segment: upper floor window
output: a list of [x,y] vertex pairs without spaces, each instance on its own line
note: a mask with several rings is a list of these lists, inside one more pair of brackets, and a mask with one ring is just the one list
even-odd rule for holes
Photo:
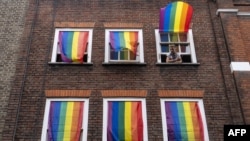
[[142,30],[126,29],[127,30],[117,29],[118,30],[112,29],[107,29],[105,32],[105,57],[104,62],[107,63],[144,63],[143,44],[142,34]]
[[183,140],[205,141],[209,141],[204,109],[202,100],[196,99],[161,99],[162,122],[163,127],[163,131],[164,141]]
[[[161,8],[160,10],[159,31],[157,28],[155,31],[156,42],[157,56],[157,63],[164,63],[168,61],[167,63],[179,62],[186,63],[197,63],[194,44],[192,31],[189,27],[191,21],[193,10],[192,6],[185,2],[179,1],[175,1],[170,3],[165,7]],[[176,46],[174,48],[170,47],[170,45]]]
[[77,63],[91,63],[92,43],[92,29],[75,29],[71,28],[73,29],[57,29],[55,30],[55,34],[53,48],[51,60],[51,63],[60,63],[65,64],[70,63],[68,64]]
[[190,28],[187,33],[183,32],[184,33],[175,33],[159,32],[159,30],[157,28],[155,31],[156,42],[157,58],[157,63],[165,63],[167,59],[167,56],[169,56],[171,52],[171,50],[170,46],[173,45],[175,46],[175,50],[180,56],[182,60],[182,63],[197,63],[195,49],[193,39],[192,31]]
[[88,99],[47,99],[46,102],[45,112],[44,117],[42,133],[41,140],[44,141],[51,141],[73,140],[77,140],[85,141],[87,140],[88,110]]

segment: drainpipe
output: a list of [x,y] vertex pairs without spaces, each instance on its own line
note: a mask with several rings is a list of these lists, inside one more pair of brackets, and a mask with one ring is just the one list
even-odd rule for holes
[[41,115],[40,113],[44,107],[43,102],[44,100],[42,99],[46,96],[44,94],[45,88],[46,76],[48,69],[47,70],[48,66],[48,62],[50,61],[48,61],[51,48],[53,46],[51,42],[52,39],[53,39],[54,27],[55,16],[56,10],[57,0],[53,0],[53,11],[52,18],[51,29],[50,36],[48,36],[52,38],[50,38],[49,37],[48,44],[49,43],[50,43],[47,48],[47,51],[45,56],[44,69],[42,77],[43,75],[43,77],[40,95],[40,100],[38,99],[37,103],[39,103],[39,107],[37,112],[36,114],[36,118],[34,127],[33,132],[33,140],[36,141],[35,139],[37,136],[37,130],[35,129],[40,122],[40,115]]
[[[248,12],[239,12],[238,9],[219,9],[216,11],[216,15],[219,17],[220,23],[222,30],[223,36],[225,40],[226,50],[227,48],[227,55],[229,56],[229,60],[232,65],[232,60],[229,49],[228,41],[226,37],[225,29],[221,18],[220,15],[221,11],[223,13],[235,13],[240,16],[245,16],[250,15]],[[244,126],[246,123],[244,113],[242,105],[240,98],[240,95],[238,87],[236,82],[236,78],[234,73],[232,73],[233,78],[233,82],[235,86],[237,98],[238,102],[239,102],[240,110]]]
[[22,101],[22,97],[24,92],[25,82],[27,78],[28,62],[29,62],[30,50],[33,37],[35,24],[36,24],[37,16],[38,12],[39,0],[36,0],[35,8],[34,12],[35,11],[34,17],[32,23],[30,30],[29,37],[29,39],[26,44],[27,48],[26,54],[27,56],[25,61],[24,74],[22,80],[21,88],[20,93],[18,100],[18,105],[17,110],[15,123],[14,128],[12,141],[15,141],[15,139],[18,123],[19,116],[21,103]]

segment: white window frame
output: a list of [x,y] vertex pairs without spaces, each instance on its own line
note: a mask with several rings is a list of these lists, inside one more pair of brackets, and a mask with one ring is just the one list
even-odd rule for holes
[[180,101],[184,102],[182,101],[193,102],[198,102],[199,107],[200,109],[202,120],[204,131],[204,141],[209,141],[208,131],[207,128],[207,124],[205,114],[203,100],[199,99],[189,99],[185,98],[187,99],[177,98],[162,98],[161,100],[160,98],[161,108],[162,123],[163,131],[163,137],[164,141],[168,141],[167,126],[166,120],[165,105],[164,105],[166,101]]
[[[189,29],[187,35],[187,43],[189,44],[190,50],[191,59],[191,63],[197,63],[197,60],[196,55],[194,42],[193,37],[192,29]],[[169,53],[162,53],[161,50],[161,44],[160,46],[161,41],[159,29],[155,29],[156,46],[157,56],[157,63],[162,63],[161,60],[161,54],[164,54],[169,55]],[[175,43],[173,44],[177,44],[180,42],[174,43],[176,42],[165,42],[171,44]],[[180,53],[179,51],[179,53],[184,55],[186,53]]]
[[43,126],[42,130],[41,141],[47,141],[47,136],[48,122],[50,109],[50,105],[52,101],[82,101],[84,102],[83,117],[82,127],[83,129],[80,139],[82,141],[87,141],[87,137],[88,121],[88,117],[89,103],[89,99],[81,98],[49,98],[45,100],[47,101],[46,102],[43,121]]
[[[143,36],[142,29],[106,29],[105,32],[105,52],[104,63],[109,63],[116,62],[123,63],[121,62],[130,63],[144,63],[144,57],[143,40]],[[139,44],[137,48],[136,59],[137,60],[110,60],[110,44],[109,46],[110,40],[110,32],[113,31],[134,31],[138,32],[138,40]]]
[[103,132],[102,141],[107,141],[107,131],[108,115],[108,102],[111,101],[140,101],[142,105],[142,110],[143,126],[143,141],[148,141],[147,123],[146,109],[146,105],[145,98],[104,98],[103,101]]
[[61,62],[56,62],[57,56],[57,54],[60,54],[59,45],[58,47],[59,37],[59,32],[62,31],[85,31],[89,32],[88,39],[88,44],[86,50],[88,55],[87,60],[88,61],[83,63],[91,63],[92,49],[92,41],[93,33],[93,29],[89,29],[77,28],[58,28],[56,29],[55,30],[54,40],[53,47],[51,61],[51,63],[59,63]]

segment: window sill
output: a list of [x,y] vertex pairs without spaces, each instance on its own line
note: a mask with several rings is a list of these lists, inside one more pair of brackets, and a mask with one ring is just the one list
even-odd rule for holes
[[67,65],[71,66],[69,65],[76,66],[91,66],[94,64],[92,63],[75,63],[61,62],[48,62],[49,65]]
[[138,66],[146,66],[146,63],[132,62],[134,63],[130,62],[104,62],[101,64],[105,66],[118,65],[125,65]]
[[199,63],[156,63],[157,66],[198,66],[201,64]]

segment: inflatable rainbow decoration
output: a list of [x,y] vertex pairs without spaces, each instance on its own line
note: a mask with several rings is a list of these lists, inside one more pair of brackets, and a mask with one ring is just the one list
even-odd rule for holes
[[160,32],[186,32],[188,31],[192,16],[193,10],[192,6],[184,2],[180,1],[176,1],[169,4],[165,7],[160,9],[160,17],[159,26]]

